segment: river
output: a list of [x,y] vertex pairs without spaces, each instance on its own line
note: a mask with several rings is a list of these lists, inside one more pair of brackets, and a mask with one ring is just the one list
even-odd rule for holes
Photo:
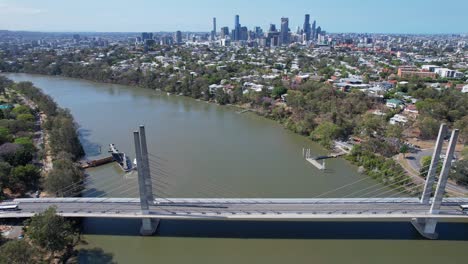
[[[80,137],[88,159],[107,156],[108,144],[113,143],[121,150],[134,157],[132,132],[142,123],[146,126],[152,171],[155,178],[154,187],[156,194],[166,197],[227,197],[312,198],[350,183],[362,180],[357,184],[323,195],[327,197],[343,197],[378,183],[357,173],[357,168],[342,159],[328,160],[326,172],[319,171],[303,160],[302,151],[304,147],[312,149],[313,155],[328,154],[325,150],[305,138],[285,130],[275,122],[250,113],[238,114],[235,108],[218,106],[184,97],[170,96],[153,90],[64,78],[25,74],[6,74],[15,81],[30,81],[54,98],[60,106],[70,109],[79,126]],[[448,263],[466,262],[468,242],[459,241],[468,238],[468,225],[453,224],[440,225],[442,241],[422,241],[409,223],[294,223],[183,221],[162,221],[156,237],[138,237],[139,221],[86,219],[82,225],[88,245],[84,246],[80,259],[81,263],[187,263],[283,263],[290,260],[296,263],[421,263],[436,263],[442,259]],[[124,174],[117,165],[113,164],[88,170],[90,182],[84,195],[103,197],[137,197],[136,174]],[[367,196],[374,196],[388,189],[384,189],[375,193],[358,193]]]

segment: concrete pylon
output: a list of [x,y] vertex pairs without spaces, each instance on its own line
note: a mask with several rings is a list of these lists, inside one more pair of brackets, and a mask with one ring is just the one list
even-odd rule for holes
[[[453,130],[443,165],[442,170],[440,174],[437,186],[430,210],[429,211],[429,215],[435,215],[439,214],[445,192],[446,187],[453,158],[456,146],[458,140],[459,130]],[[429,239],[437,239],[438,235],[436,232],[436,227],[438,222],[437,219],[429,217],[425,219],[413,219],[412,223],[421,235]]]
[[427,173],[426,180],[422,196],[421,197],[421,204],[429,204],[435,180],[435,177],[439,161],[444,139],[447,133],[447,124],[442,124],[440,128],[438,136],[434,150],[430,166]]
[[144,170],[144,182],[146,193],[146,198],[148,202],[149,206],[150,205],[154,204],[154,197],[153,193],[151,175],[149,161],[147,144],[146,137],[145,128],[144,126],[140,126],[140,138],[142,158],[141,169]]
[[[145,180],[145,170],[141,168],[138,168],[138,182],[139,186],[140,202],[142,215],[149,215],[149,209],[148,196],[146,191]],[[149,218],[142,218],[142,225],[140,229],[140,233],[145,236],[150,236],[155,233],[159,223],[159,220],[153,220]],[[141,166],[144,163],[142,159],[142,154],[140,133],[137,131],[135,131],[134,134],[135,153],[136,153],[137,166]]]

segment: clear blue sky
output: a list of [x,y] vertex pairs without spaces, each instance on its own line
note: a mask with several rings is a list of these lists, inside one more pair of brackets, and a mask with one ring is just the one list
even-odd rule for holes
[[43,31],[101,31],[110,32],[171,31],[179,30],[186,31],[211,31],[211,18],[217,16],[218,28],[225,25],[232,28],[235,14],[239,14],[241,23],[251,28],[258,25],[266,29],[270,23],[279,24],[282,16],[289,17],[291,30],[295,31],[298,25],[302,25],[306,12],[324,29],[330,32],[373,32],[396,33],[468,33],[468,0],[451,0],[447,1],[431,0],[232,0],[228,1],[222,0],[73,0],[0,0],[0,29]]

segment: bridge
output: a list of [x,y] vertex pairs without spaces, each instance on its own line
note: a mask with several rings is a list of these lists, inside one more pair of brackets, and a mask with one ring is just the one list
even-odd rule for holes
[[[138,182],[139,198],[36,198],[16,199],[12,202],[17,203],[20,210],[0,212],[0,218],[28,218],[52,206],[56,207],[59,214],[65,217],[82,218],[135,218],[142,219],[141,234],[146,235],[152,235],[156,230],[160,219],[209,220],[234,220],[238,221],[247,220],[270,221],[362,221],[385,220],[411,221],[417,230],[425,237],[431,239],[437,238],[436,227],[438,221],[447,221],[468,222],[468,214],[460,209],[460,205],[468,204],[468,198],[444,198],[445,188],[448,179],[448,175],[458,136],[458,130],[453,131],[445,159],[433,198],[431,197],[444,136],[447,134],[447,127],[442,124],[426,180],[424,184],[422,198],[408,197],[346,198],[273,199],[259,199],[247,198],[243,199],[207,198],[194,199],[182,198],[155,198],[146,143],[145,129],[142,125],[139,131],[134,132],[134,136],[138,167]],[[359,182],[359,181],[337,188],[341,189]],[[332,193],[336,189],[321,195]],[[377,191],[384,189],[380,187]]]

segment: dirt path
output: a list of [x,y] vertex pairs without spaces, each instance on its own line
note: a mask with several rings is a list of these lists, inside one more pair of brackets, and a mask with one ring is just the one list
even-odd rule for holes
[[[43,174],[45,175],[52,170],[53,166],[52,155],[50,145],[49,135],[44,128],[44,126],[47,120],[47,115],[42,112],[38,112],[40,131],[38,132],[39,138],[34,141],[36,149],[43,149],[44,156],[42,160],[43,167],[42,168]],[[35,111],[39,111],[37,105],[32,101],[20,94],[18,96],[24,104],[28,106]]]

